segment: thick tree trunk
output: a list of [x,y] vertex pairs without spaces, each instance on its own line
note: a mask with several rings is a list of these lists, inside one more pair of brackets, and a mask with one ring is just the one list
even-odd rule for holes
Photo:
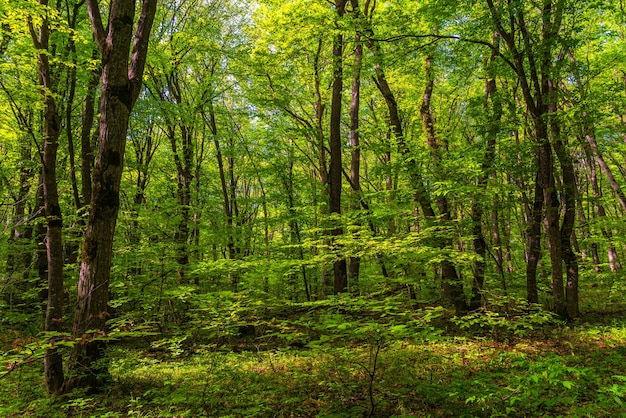
[[[62,216],[58,196],[56,173],[56,158],[60,128],[60,118],[56,111],[54,100],[47,94],[46,100],[44,122],[43,180],[44,203],[47,227],[46,240],[48,275],[48,299],[45,324],[45,331],[63,331],[64,280],[63,275],[64,264],[62,234]],[[58,396],[63,390],[64,377],[62,357],[56,348],[52,347],[46,350],[44,365],[47,393]]]
[[550,257],[551,265],[552,294],[555,312],[562,316],[566,316],[567,312],[564,286],[563,281],[563,257],[560,224],[560,204],[557,193],[554,175],[554,164],[552,155],[552,151],[545,127],[545,122],[535,120],[535,125],[539,144],[537,148],[538,156],[538,168],[539,172],[538,179],[542,187],[543,193],[545,220],[545,226]]
[[120,201],[120,186],[130,112],[140,92],[149,36],[156,9],[156,0],[144,0],[136,30],[132,31],[136,6],[133,0],[112,0],[108,14],[109,24],[104,28],[97,0],[88,0],[87,4],[95,38],[102,56],[102,92],[100,102],[99,139],[98,150],[93,173],[93,186],[88,223],[84,238],[76,307],[72,333],[78,340],[72,349],[70,368],[72,375],[67,388],[83,387],[91,391],[101,390],[108,379],[107,365],[103,361],[104,342],[98,338],[104,336],[108,310],[110,271],[113,254],[113,240]]

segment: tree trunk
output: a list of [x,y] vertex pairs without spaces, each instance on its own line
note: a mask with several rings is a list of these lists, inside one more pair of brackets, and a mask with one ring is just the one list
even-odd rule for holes
[[[619,185],[617,185],[611,171],[605,162],[597,147],[594,124],[585,108],[582,113],[582,122],[581,124],[582,132],[579,139],[584,152],[586,164],[588,168],[586,171],[587,179],[591,186],[596,215],[601,218],[606,218],[606,212],[601,200],[602,195],[598,180],[596,165],[598,163],[607,176],[612,188],[617,195],[623,210],[624,209],[623,198],[623,194]],[[604,237],[607,241],[609,266],[612,272],[621,271],[621,267],[613,241],[612,233],[610,229],[602,225],[601,230]],[[576,60],[573,54],[569,53],[569,57],[573,65],[573,73],[582,101],[586,100],[588,88],[585,84],[576,66]],[[591,246],[592,256],[594,263],[594,270],[599,273],[599,266],[598,247],[596,242],[592,242]],[[580,214],[587,230],[586,221],[584,213],[581,208]]]
[[543,215],[543,192],[539,178],[538,170],[535,179],[535,187],[533,197],[533,202],[530,215],[527,224],[527,230],[526,232],[528,243],[526,267],[527,302],[532,303],[539,303],[537,284],[537,267],[541,257],[541,226]]
[[209,123],[209,128],[213,137],[213,141],[216,152],[216,156],[218,167],[222,196],[222,203],[226,220],[228,237],[227,244],[227,254],[230,259],[235,259],[234,226],[234,216],[231,203],[231,196],[229,192],[229,188],[227,178],[227,172],[224,163],[224,158],[221,149],[221,145],[217,136],[218,132],[214,109],[212,101],[209,101],[208,106],[209,115],[204,115],[205,123]]
[[337,218],[330,219],[332,224],[330,233],[333,240],[333,246],[337,259],[333,264],[334,278],[334,293],[341,293],[347,291],[348,285],[346,260],[340,252],[340,248],[334,241],[343,234],[343,229],[338,225],[341,210],[342,173],[343,175],[342,158],[341,119],[343,84],[343,36],[338,27],[338,21],[343,17],[347,0],[336,0],[335,6],[337,15],[336,27],[338,31],[333,42],[333,76],[330,121],[329,147],[330,151],[329,180],[329,210],[331,217],[338,214]]
[[[52,82],[52,70],[49,60],[49,39],[51,32],[47,18],[44,17],[37,33],[32,23],[29,19],[29,28],[33,42],[38,52],[38,63],[39,81],[42,91],[44,104],[43,115],[43,149],[42,162],[43,196],[47,230],[45,240],[47,260],[47,282],[48,296],[45,320],[45,331],[52,332],[62,332],[64,295],[63,278],[64,265],[62,237],[62,215],[59,203],[56,172],[58,143],[61,129],[61,121],[53,95],[55,87]],[[51,338],[51,346],[45,350],[44,359],[44,370],[47,392],[51,395],[58,395],[62,393],[64,382],[63,360],[54,343],[55,339]],[[47,0],[41,0],[40,4],[45,7],[48,5]]]
[[[500,127],[502,115],[502,106],[497,94],[497,87],[495,77],[491,76],[485,81],[485,112],[488,118],[485,133],[486,141],[483,159],[481,166],[481,174],[477,180],[477,185],[480,189],[479,193],[472,202],[473,246],[477,257],[474,263],[474,279],[472,289],[472,296],[469,309],[476,309],[481,306],[482,294],[484,283],[486,259],[487,255],[487,244],[482,227],[483,207],[483,199],[486,194],[487,181],[493,170],[492,166],[495,158],[495,146]],[[496,51],[492,51],[488,64],[492,64],[497,58]],[[503,274],[501,266],[502,260],[500,247],[495,250],[500,253],[498,261],[501,274]],[[499,232],[494,232],[495,239],[499,240]],[[498,36],[493,36],[497,43]],[[494,209],[495,216],[497,222],[497,213]]]
[[570,320],[579,316],[578,299],[578,281],[579,275],[578,258],[573,248],[574,228],[576,217],[576,202],[578,195],[575,170],[571,157],[562,137],[559,122],[557,118],[557,98],[554,83],[549,81],[548,89],[550,100],[549,110],[550,114],[549,118],[552,144],[561,168],[562,188],[561,198],[563,209],[563,218],[560,230],[562,258],[566,268],[566,277],[565,300],[567,316]]
[[[351,0],[352,7],[357,26],[357,30],[355,36],[354,58],[352,70],[351,102],[350,105],[350,146],[352,149],[351,153],[350,176],[350,184],[353,197],[351,203],[351,209],[359,211],[362,192],[360,182],[360,168],[361,154],[359,132],[359,118],[360,96],[361,75],[363,48],[359,27],[363,18],[358,1],[359,0]],[[348,280],[354,284],[358,281],[360,269],[360,257],[351,255],[348,274]]]
[[[97,91],[100,77],[100,71],[94,71],[90,75],[88,83],[88,90],[85,99],[85,105],[81,129],[81,189],[83,206],[89,205],[91,201],[92,187],[92,179],[91,175],[93,167],[94,158],[93,153],[93,143],[98,142],[93,140],[92,133],[95,115],[95,107]],[[93,135],[96,139],[99,133],[96,129]],[[95,60],[98,52],[94,50],[93,59]]]
[[71,378],[67,386],[69,390],[81,386],[91,392],[101,390],[108,379],[108,369],[103,360],[104,341],[98,338],[106,335],[105,326],[108,315],[110,270],[113,256],[113,240],[120,201],[120,187],[129,118],[132,108],[140,93],[149,37],[156,9],[156,0],[144,0],[136,29],[133,31],[135,4],[133,0],[111,0],[106,28],[103,24],[97,0],[87,0],[87,6],[95,38],[102,56],[102,92],[100,102],[99,139],[98,151],[93,172],[93,187],[87,227],[84,238],[78,288],[78,295],[72,332],[75,338],[79,339],[72,349],[70,366]]
[[[530,35],[526,20],[524,6],[516,4],[503,10],[495,6],[493,0],[486,0],[495,29],[503,39],[512,58],[506,62],[516,73],[527,110],[531,117],[537,153],[537,180],[535,202],[537,198],[537,192],[541,189],[543,196],[543,209],[545,217],[545,226],[551,265],[552,292],[555,312],[560,315],[568,316],[563,283],[563,258],[560,219],[561,204],[557,194],[552,153],[552,146],[548,129],[548,120],[551,105],[556,99],[550,92],[550,83],[555,78],[555,68],[554,45],[558,38],[565,2],[544,1],[539,11],[541,22],[539,40]],[[506,10],[507,15],[501,16],[500,11]],[[536,224],[530,226],[536,234]],[[511,25],[505,28],[504,21]],[[527,276],[527,280],[535,279]]]

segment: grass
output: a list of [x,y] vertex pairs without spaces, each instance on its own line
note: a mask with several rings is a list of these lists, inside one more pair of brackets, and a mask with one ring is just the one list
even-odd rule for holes
[[[391,320],[389,311],[379,317],[379,328],[373,327],[373,315],[368,315],[366,323],[358,323],[342,305],[343,315],[320,316],[315,333],[317,340],[295,348],[286,343],[291,339],[277,339],[277,330],[268,333],[274,341],[270,344],[260,335],[205,341],[193,341],[179,337],[151,343],[112,344],[109,352],[113,384],[98,395],[89,396],[76,392],[53,402],[45,397],[40,360],[24,364],[0,380],[0,416],[19,417],[359,417],[423,416],[444,417],[558,416],[579,417],[626,416],[626,320],[618,314],[590,316],[586,322],[568,325],[555,322],[519,334],[520,326],[505,327],[499,319],[496,323],[500,328],[495,339],[493,327],[485,331],[472,318],[471,327],[459,327],[440,317],[430,330],[430,338],[411,338],[412,330],[401,326],[397,319]],[[284,327],[302,336],[305,323],[313,326],[315,315],[304,314]],[[319,339],[325,330],[332,336]],[[359,332],[365,327],[374,333]]]

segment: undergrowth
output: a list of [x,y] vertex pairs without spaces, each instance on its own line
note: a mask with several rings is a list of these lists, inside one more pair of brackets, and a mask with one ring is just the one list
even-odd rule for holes
[[[214,304],[188,299],[186,325],[169,332],[155,332],[148,323],[136,324],[140,331],[134,335],[127,318],[113,320],[109,356],[113,384],[95,396],[74,392],[61,399],[47,400],[42,380],[42,365],[38,357],[22,363],[0,378],[0,416],[17,417],[361,417],[424,416],[484,417],[513,416],[623,416],[626,412],[626,325],[622,319],[599,323],[566,324],[537,308],[515,300],[502,301],[464,318],[455,318],[445,309],[421,309],[401,299],[389,298],[382,300],[342,297],[303,305],[268,299],[261,304],[242,295],[212,295]],[[6,342],[2,360],[28,353],[27,343],[18,350]]]

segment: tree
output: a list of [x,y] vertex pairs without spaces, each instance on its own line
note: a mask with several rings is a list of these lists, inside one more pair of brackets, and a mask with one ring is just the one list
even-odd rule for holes
[[[563,264],[564,256],[573,276],[576,267],[570,251],[571,234],[575,218],[572,214],[575,209],[571,206],[575,200],[567,200],[563,202],[565,213],[563,225],[560,225],[561,204],[556,187],[553,147],[559,158],[564,174],[563,178],[564,186],[570,192],[576,188],[570,175],[571,161],[562,145],[557,119],[553,117],[556,110],[556,86],[559,81],[556,65],[559,61],[555,54],[566,4],[564,0],[543,2],[536,17],[541,23],[537,33],[531,33],[526,15],[527,11],[524,4],[516,4],[510,8],[487,0],[487,4],[494,28],[502,37],[510,56],[509,64],[517,75],[526,107],[533,123],[534,139],[537,149],[537,173],[534,211],[538,214],[538,195],[542,196],[542,205],[546,223],[546,234],[551,263],[552,291],[555,311],[564,316],[576,317],[578,313],[577,300],[575,296],[577,284],[574,278],[567,278],[573,288],[568,291],[572,298],[566,300],[563,278]],[[536,242],[538,217],[534,215],[531,238]],[[536,282],[534,277],[528,277],[530,283]],[[530,274],[536,274],[536,270],[526,270]],[[520,41],[524,49],[519,48]]]
[[[333,41],[332,57],[333,61],[333,76],[330,118],[329,143],[330,156],[329,175],[329,211],[331,215],[341,215],[342,176],[343,172],[342,159],[342,141],[341,128],[343,84],[343,55],[344,45],[343,34],[339,28],[339,22],[345,14],[347,0],[336,0],[335,9],[337,14],[335,23],[337,32]],[[346,292],[348,286],[347,279],[347,268],[345,256],[337,254],[338,258],[334,263],[334,293]],[[336,240],[343,232],[341,227],[334,225],[331,230],[331,236]],[[337,218],[331,222],[340,222]]]
[[93,186],[87,228],[85,232],[78,286],[78,295],[72,331],[73,336],[81,340],[72,349],[70,369],[72,374],[66,388],[84,387],[97,391],[106,375],[106,370],[98,361],[102,359],[104,344],[100,337],[105,331],[105,323],[109,315],[108,311],[110,270],[112,263],[114,233],[120,202],[120,187],[129,118],[134,104],[139,97],[148,48],[148,42],[156,10],[156,0],[143,0],[139,18],[134,31],[135,5],[133,0],[111,0],[108,11],[108,21],[105,28],[97,0],[87,0],[87,6],[95,40],[102,58],[102,67],[98,150],[93,173]]
[[[43,201],[47,228],[45,241],[47,260],[47,288],[48,296],[45,320],[45,331],[52,332],[62,332],[63,317],[64,291],[63,281],[64,265],[62,234],[63,221],[57,185],[57,151],[59,144],[59,138],[62,128],[61,119],[54,96],[57,91],[57,81],[55,77],[49,55],[55,54],[50,50],[50,37],[52,32],[50,25],[48,13],[44,12],[37,29],[34,24],[32,18],[28,18],[29,31],[38,57],[38,77],[44,103],[43,112],[43,149],[41,157],[42,168]],[[63,361],[60,352],[53,344],[46,351],[44,358],[44,370],[47,392],[52,395],[58,395],[63,391],[64,379]],[[48,8],[48,0],[41,0],[39,3],[43,9]],[[51,344],[56,340],[52,337]]]

